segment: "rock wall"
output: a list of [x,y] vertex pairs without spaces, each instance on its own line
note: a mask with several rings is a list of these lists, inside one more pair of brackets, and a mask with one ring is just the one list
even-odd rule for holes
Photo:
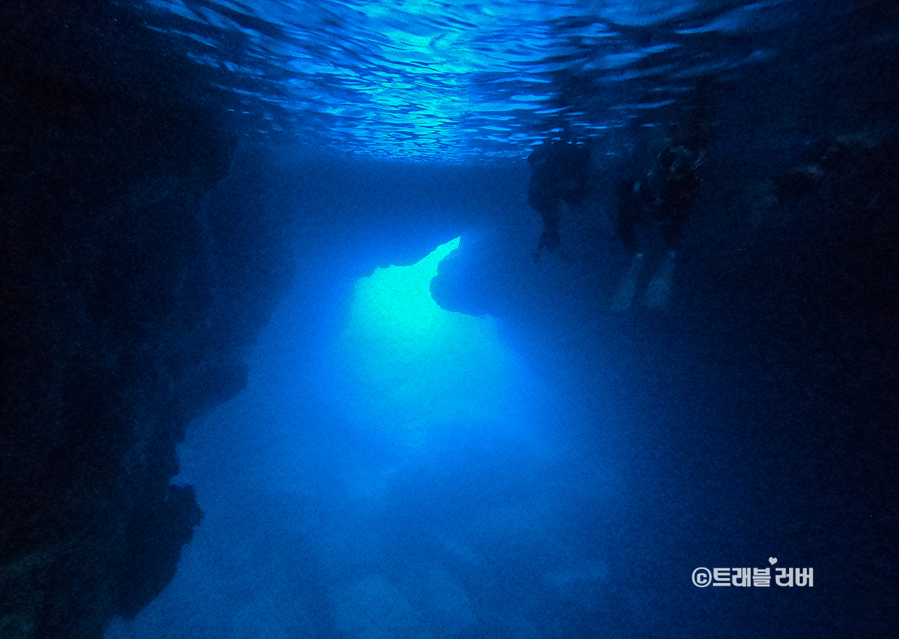
[[2,338],[0,413],[0,638],[99,638],[113,615],[133,616],[157,596],[174,574],[182,548],[203,516],[190,487],[169,485],[178,470],[175,449],[192,417],[240,392],[248,374],[241,358],[272,307],[279,286],[287,279],[283,229],[257,209],[262,183],[236,188],[229,172],[247,179],[264,158],[248,149],[237,155],[237,139],[226,119],[227,97],[209,90],[196,69],[113,4],[45,1],[4,4],[0,11],[0,334]]

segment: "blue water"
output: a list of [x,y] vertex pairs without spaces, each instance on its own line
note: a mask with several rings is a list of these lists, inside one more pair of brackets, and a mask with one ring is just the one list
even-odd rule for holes
[[778,56],[800,65],[813,59],[819,47],[841,37],[848,8],[842,2],[653,0],[646,2],[610,2],[587,0],[453,2],[449,1],[314,1],[258,0],[246,3],[208,0],[145,0],[134,4],[147,9],[146,24],[163,32],[207,70],[215,84],[228,88],[240,99],[233,112],[249,131],[261,131],[277,139],[287,134],[346,153],[448,161],[474,161],[500,157],[521,157],[548,132],[563,130],[609,140],[609,151],[622,151],[617,133],[622,126],[659,126],[676,120],[678,101],[700,75],[713,74],[720,80],[740,82]]
[[[806,139],[847,126],[865,98],[873,101],[866,127],[880,128],[883,98],[861,96],[853,73],[840,74],[834,91],[821,61],[849,58],[841,40],[849,12],[841,3],[668,1],[638,2],[232,2],[147,0],[147,25],[166,32],[240,102],[233,112],[245,140],[267,139],[281,184],[269,185],[266,203],[296,218],[294,282],[249,356],[250,378],[246,391],[192,423],[180,451],[180,483],[193,484],[205,514],[169,588],[134,620],[115,621],[107,638],[343,638],[784,637],[851,636],[856,625],[883,616],[885,584],[895,568],[883,558],[882,497],[863,469],[884,467],[865,455],[872,436],[858,433],[857,389],[815,386],[826,365],[779,327],[790,318],[759,273],[787,273],[804,239],[798,214],[766,210],[759,220],[735,216],[769,166],[789,167]],[[611,232],[612,174],[645,133],[671,125],[690,86],[710,73],[723,82],[716,140],[709,152],[707,177],[718,189],[704,194],[678,264],[678,285],[668,310],[612,314],[609,301],[628,260]],[[558,255],[532,260],[541,222],[527,204],[528,152],[547,135],[564,131],[591,140],[600,153],[593,217],[572,220]],[[698,588],[690,576],[699,568],[814,568],[814,586]],[[897,30],[871,27],[857,42],[895,42]],[[815,87],[793,93],[799,76]]]

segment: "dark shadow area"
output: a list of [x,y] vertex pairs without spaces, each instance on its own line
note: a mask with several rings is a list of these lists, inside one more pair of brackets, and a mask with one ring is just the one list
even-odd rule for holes
[[247,383],[243,352],[261,326],[290,273],[289,252],[282,238],[283,220],[256,214],[264,183],[225,192],[214,188],[226,175],[259,170],[267,154],[245,150],[235,167],[236,132],[225,116],[228,97],[209,88],[190,63],[119,6],[104,2],[66,3],[7,3],[0,11],[0,201],[4,223],[0,232],[0,331],[3,335],[0,465],[0,634],[5,637],[98,637],[113,614],[134,615],[161,592],[175,572],[180,552],[203,515],[191,490],[168,484],[179,468],[174,450],[191,418],[238,393]]

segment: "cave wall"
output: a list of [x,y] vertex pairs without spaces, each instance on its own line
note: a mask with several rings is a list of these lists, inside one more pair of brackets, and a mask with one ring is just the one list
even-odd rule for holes
[[133,616],[149,603],[173,577],[182,548],[203,516],[190,487],[169,484],[178,471],[175,449],[192,417],[238,393],[246,382],[245,354],[287,280],[283,220],[265,216],[265,180],[257,180],[265,155],[238,142],[233,125],[225,119],[227,97],[210,91],[192,65],[112,3],[5,3],[0,10],[0,328],[3,338],[0,393],[0,637],[99,637],[112,615]]

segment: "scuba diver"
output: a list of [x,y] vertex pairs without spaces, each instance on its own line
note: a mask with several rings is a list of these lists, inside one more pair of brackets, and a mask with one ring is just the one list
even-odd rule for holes
[[617,234],[625,249],[631,256],[630,263],[612,304],[614,310],[628,310],[633,301],[646,250],[641,248],[641,226],[657,227],[665,255],[658,269],[646,288],[643,301],[648,307],[661,307],[667,303],[672,287],[676,252],[690,208],[697,196],[700,183],[699,173],[703,152],[685,144],[666,146],[660,153],[654,166],[645,177],[638,179],[629,178],[620,180],[617,186],[618,207]]
[[616,232],[625,249],[631,257],[628,267],[620,282],[612,303],[613,310],[628,310],[633,303],[645,256],[652,248],[665,254],[645,289],[642,300],[644,306],[658,308],[667,305],[673,285],[676,253],[690,210],[698,195],[701,179],[699,170],[706,151],[711,141],[707,110],[709,84],[700,81],[694,91],[693,100],[685,130],[681,137],[664,145],[646,174],[638,178],[630,177],[619,180],[617,185],[618,213]]
[[575,206],[584,200],[587,193],[589,168],[590,150],[586,145],[573,143],[569,140],[551,140],[547,139],[531,153],[528,159],[532,172],[528,193],[529,204],[540,214],[543,222],[543,229],[533,260],[537,262],[543,247],[552,252],[559,246],[561,221],[568,213],[568,207]]

